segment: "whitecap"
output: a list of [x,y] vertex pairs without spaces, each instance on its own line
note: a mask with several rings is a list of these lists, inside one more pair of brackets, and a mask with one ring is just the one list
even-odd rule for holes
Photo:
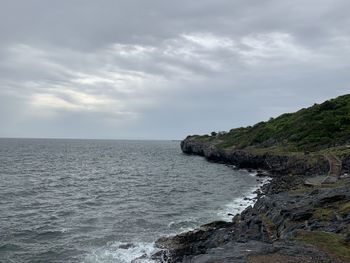
[[240,213],[249,206],[253,206],[255,204],[256,198],[257,197],[256,190],[260,189],[262,185],[263,185],[268,182],[271,178],[267,177],[262,179],[258,185],[254,187],[249,189],[246,193],[241,196],[234,199],[229,203],[225,205],[224,206],[218,213],[219,217],[223,220],[229,221],[232,219],[232,215],[235,215]]
[[131,263],[129,262],[137,263],[153,263],[157,262],[153,260],[152,261],[151,256],[158,251],[158,250],[153,243],[139,242],[135,242],[129,245],[129,243],[117,242],[113,242],[106,246],[95,251],[87,256],[85,263]]

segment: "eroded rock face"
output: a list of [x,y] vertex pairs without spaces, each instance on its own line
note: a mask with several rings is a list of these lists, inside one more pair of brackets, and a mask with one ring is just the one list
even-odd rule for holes
[[[310,161],[310,156],[306,155],[302,156],[293,156],[269,154],[268,153],[262,154],[254,154],[248,150],[220,149],[214,146],[218,143],[214,144],[209,141],[204,141],[193,137],[189,137],[181,142],[181,148],[184,153],[203,156],[209,160],[234,165],[239,168],[263,169],[269,171],[274,174],[294,174],[306,176],[306,175],[327,174],[329,170],[329,163],[324,157],[320,156],[318,162]],[[349,161],[349,169],[350,167],[350,159]]]
[[330,257],[324,253],[316,250],[311,247],[305,246],[291,242],[277,242],[273,244],[257,241],[250,241],[245,243],[230,243],[220,248],[215,248],[210,250],[205,254],[192,257],[185,257],[183,261],[185,263],[211,263],[215,262],[236,263],[259,263],[263,262],[284,263],[290,262],[297,263],[313,263],[317,262],[328,263],[334,263]]

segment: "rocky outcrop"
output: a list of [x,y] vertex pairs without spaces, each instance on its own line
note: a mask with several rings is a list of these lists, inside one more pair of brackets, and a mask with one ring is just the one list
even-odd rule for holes
[[296,191],[285,187],[284,191],[275,191],[277,185],[292,180],[283,177],[292,177],[286,175],[273,178],[271,183],[263,188],[260,196],[254,206],[250,206],[241,213],[236,215],[231,222],[215,222],[205,225],[198,229],[172,237],[160,238],[155,244],[164,251],[158,255],[165,262],[190,262],[194,263],[215,262],[337,262],[348,262],[315,247],[303,244],[297,241],[297,237],[302,233],[312,233],[312,231],[320,231],[341,236],[349,236],[350,212],[350,178],[343,179],[335,185],[316,189],[312,188],[303,188],[300,184]]
[[347,155],[343,157],[342,164],[342,173],[345,173],[350,174],[350,155]]
[[316,175],[327,174],[330,169],[329,162],[324,156],[320,155],[319,156],[283,154],[278,155],[270,153],[257,154],[250,150],[221,149],[219,148],[209,140],[202,140],[195,137],[189,137],[181,142],[181,148],[184,153],[189,154],[193,154],[203,156],[210,161],[221,162],[234,165],[239,168],[263,169],[275,174],[294,174],[306,176],[309,175]]

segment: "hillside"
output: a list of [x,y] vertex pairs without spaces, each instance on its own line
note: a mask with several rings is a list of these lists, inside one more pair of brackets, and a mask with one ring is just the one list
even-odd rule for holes
[[261,122],[251,127],[233,129],[226,133],[222,132],[199,136],[200,135],[189,136],[180,143],[183,153],[203,156],[208,160],[235,166],[239,169],[257,170],[257,176],[271,176],[270,181],[257,191],[256,204],[248,207],[240,214],[236,214],[230,222],[216,221],[202,226],[198,229],[173,236],[160,238],[155,245],[162,250],[156,256],[171,262],[257,262],[292,262],[337,263],[350,262],[350,146],[350,95],[345,95],[294,113],[285,114],[265,122]]
[[197,136],[199,135],[190,136],[186,139],[197,139],[204,142],[209,142],[219,149],[263,149],[276,150],[286,152],[300,152],[311,151],[311,152],[323,150],[332,147],[337,147],[346,145],[350,143],[350,94],[332,99],[305,109],[302,109],[294,113],[287,113],[266,122],[260,122],[253,126],[237,128],[233,129],[226,133],[217,133],[213,132],[211,136],[209,135]]

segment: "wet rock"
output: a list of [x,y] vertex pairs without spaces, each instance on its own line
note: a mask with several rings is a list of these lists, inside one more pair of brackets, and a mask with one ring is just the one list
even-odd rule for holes
[[123,249],[135,248],[134,247],[136,246],[132,243],[128,243],[120,245],[119,244],[118,248]]
[[258,170],[256,176],[261,177],[268,177],[272,175],[268,172],[268,171]]
[[228,227],[233,225],[232,224],[231,222],[223,221],[216,221],[209,223],[201,226],[200,229],[205,230],[215,229]]
[[140,263],[144,262],[147,258],[147,256],[148,255],[144,254],[143,255],[131,261],[131,263]]

